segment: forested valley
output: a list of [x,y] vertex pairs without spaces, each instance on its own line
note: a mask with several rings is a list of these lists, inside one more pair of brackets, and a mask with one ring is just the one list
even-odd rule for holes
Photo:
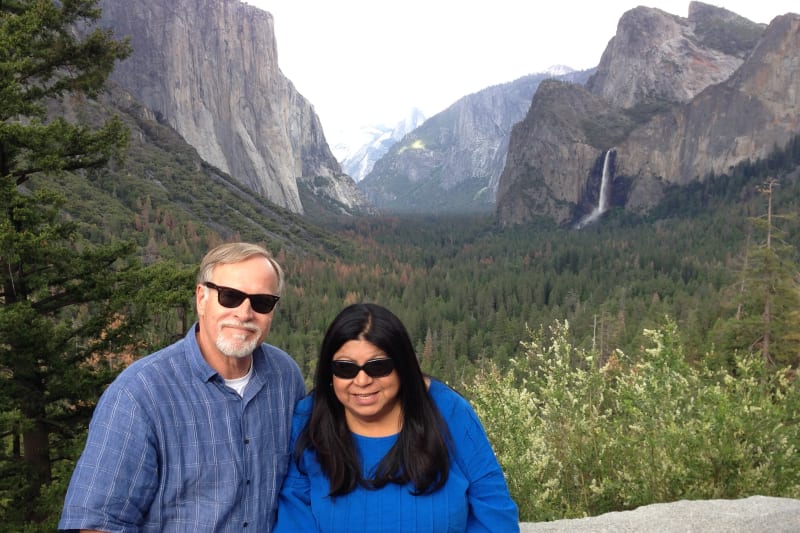
[[[270,341],[286,349],[310,376],[320,339],[333,316],[346,304],[361,301],[377,302],[393,309],[406,323],[427,371],[455,384],[487,358],[503,365],[521,353],[521,341],[558,320],[569,321],[571,341],[605,358],[615,350],[634,351],[641,346],[643,330],[659,325],[668,317],[677,323],[690,361],[713,357],[724,367],[726,351],[761,350],[765,299],[772,289],[780,289],[773,295],[771,360],[776,364],[798,366],[797,275],[800,223],[795,216],[800,202],[800,143],[797,139],[765,161],[740,165],[729,175],[711,177],[690,187],[671,189],[658,209],[644,217],[611,210],[595,225],[578,230],[541,221],[527,226],[500,228],[491,215],[340,218],[321,219],[312,239],[295,229],[281,242],[262,241],[279,257],[287,272],[287,288],[278,306]],[[136,242],[137,248],[153,258],[153,264],[177,265],[170,273],[184,272],[185,302],[156,311],[146,338],[149,350],[182,334],[192,319],[193,271],[205,251],[222,238],[183,221],[163,207],[153,207],[149,196],[130,198],[133,223],[110,221],[98,227],[107,239],[109,226]],[[768,238],[775,265],[765,258]]]
[[[703,184],[670,192],[659,210],[644,218],[611,211],[598,225],[578,230],[541,223],[524,227],[498,228],[490,217],[379,217],[338,221],[333,227],[343,244],[341,253],[332,258],[286,257],[290,288],[275,323],[271,339],[286,347],[310,372],[318,342],[328,322],[341,306],[357,301],[373,301],[392,307],[408,326],[427,370],[455,383],[476,363],[487,358],[501,364],[518,355],[529,334],[558,320],[569,320],[572,341],[605,357],[617,349],[629,351],[640,347],[642,332],[669,317],[678,324],[690,361],[700,361],[713,352],[718,364],[726,365],[721,351],[759,349],[764,331],[762,319],[768,287],[781,287],[789,292],[774,297],[774,332],[771,358],[782,364],[797,366],[800,346],[796,342],[798,222],[795,217],[800,196],[797,173],[787,173],[797,164],[796,143],[764,163],[741,165],[732,176],[713,177]],[[772,250],[780,267],[758,260],[769,238],[767,226],[769,193],[764,184],[777,173],[786,176],[772,187]]]

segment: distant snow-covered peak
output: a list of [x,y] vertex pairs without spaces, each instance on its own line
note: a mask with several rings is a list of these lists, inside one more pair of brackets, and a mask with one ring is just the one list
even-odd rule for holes
[[557,76],[566,75],[575,72],[575,70],[568,66],[564,65],[552,65],[545,70],[545,73],[548,74]]
[[335,157],[340,163],[353,153],[363,146],[368,145],[375,139],[391,131],[391,127],[382,124],[380,125],[364,125],[356,130],[339,130],[330,137],[337,140],[330,147]]

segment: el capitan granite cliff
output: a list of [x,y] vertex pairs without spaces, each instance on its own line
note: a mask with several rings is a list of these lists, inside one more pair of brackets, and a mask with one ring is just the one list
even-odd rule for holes
[[118,37],[130,37],[134,51],[132,56],[118,65],[111,77],[155,114],[159,120],[172,127],[210,164],[229,174],[255,193],[295,213],[304,213],[304,208],[298,188],[298,180],[321,177],[333,185],[324,189],[324,194],[332,194],[331,203],[354,212],[368,208],[368,203],[349,176],[343,173],[328,146],[319,120],[311,104],[301,95],[279,69],[272,14],[236,0],[101,0],[102,26],[110,27]]

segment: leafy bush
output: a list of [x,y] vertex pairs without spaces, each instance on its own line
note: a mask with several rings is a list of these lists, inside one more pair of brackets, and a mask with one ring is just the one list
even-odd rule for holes
[[464,386],[485,426],[506,475],[522,521],[540,521],[587,516],[635,508],[646,504],[684,499],[736,498],[757,494],[788,497],[800,497],[800,460],[794,443],[800,442],[798,415],[800,392],[789,371],[768,371],[759,358],[735,355],[736,371],[729,374],[687,364],[675,324],[668,318],[660,329],[643,332],[648,345],[636,358],[617,351],[601,361],[595,352],[574,347],[568,342],[569,324],[556,322],[547,333],[539,330],[525,346],[524,358],[513,360],[507,370],[501,371],[493,361],[485,362],[479,373]]

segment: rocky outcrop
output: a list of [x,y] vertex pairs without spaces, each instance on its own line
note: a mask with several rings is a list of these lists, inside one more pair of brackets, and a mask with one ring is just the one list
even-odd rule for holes
[[800,71],[800,16],[791,14],[777,17],[766,28],[722,9],[692,1],[687,20],[656,9],[639,7],[624,14],[596,72],[583,91],[568,85],[541,84],[526,119],[513,129],[507,162],[498,187],[497,212],[501,224],[517,224],[544,216],[564,224],[584,214],[599,185],[599,162],[607,150],[615,148],[615,176],[627,189],[614,195],[613,206],[644,212],[657,203],[665,184],[685,184],[705,177],[709,172],[722,173],[743,160],[762,157],[776,146],[782,146],[798,133],[798,91]]
[[343,176],[349,179],[337,179],[321,176],[299,178],[297,182],[299,193],[308,217],[319,222],[324,222],[326,218],[332,215],[376,215],[380,212],[369,203],[363,193],[349,176]]
[[783,15],[772,21],[755,50],[734,74],[724,82],[709,87],[688,103],[656,117],[647,124],[632,131],[629,137],[619,145],[616,173],[635,178],[658,177],[664,182],[684,185],[703,176],[709,172],[724,173],[741,161],[765,157],[776,146],[784,146],[792,136],[800,133],[800,15]]
[[[350,180],[341,171],[326,142],[322,128],[311,104],[304,99],[279,69],[272,14],[235,0],[101,0],[102,25],[112,28],[118,37],[130,36],[134,54],[115,68],[112,78],[129,91],[144,105],[154,111],[159,119],[174,128],[209,163],[232,176],[254,192],[296,213],[303,212],[296,181],[300,177],[324,176],[336,180]],[[346,198],[344,204],[358,200]]]
[[692,1],[687,19],[654,8],[638,7],[627,12],[620,19],[616,35],[612,38],[602,56],[596,72],[585,84],[591,93],[605,98],[613,105],[624,108],[631,108],[641,103],[656,100],[687,102],[708,86],[724,81],[738,68],[755,45],[763,27],[729,11]]
[[617,115],[619,111],[606,100],[592,94],[583,86],[548,79],[540,84],[525,119],[513,128],[509,147],[506,166],[500,178],[497,196],[504,223],[511,225],[522,223],[543,215],[562,221],[571,218],[573,207],[581,197],[586,177],[590,175],[598,156],[597,141],[592,139],[584,122],[585,116],[600,120],[604,117]]

